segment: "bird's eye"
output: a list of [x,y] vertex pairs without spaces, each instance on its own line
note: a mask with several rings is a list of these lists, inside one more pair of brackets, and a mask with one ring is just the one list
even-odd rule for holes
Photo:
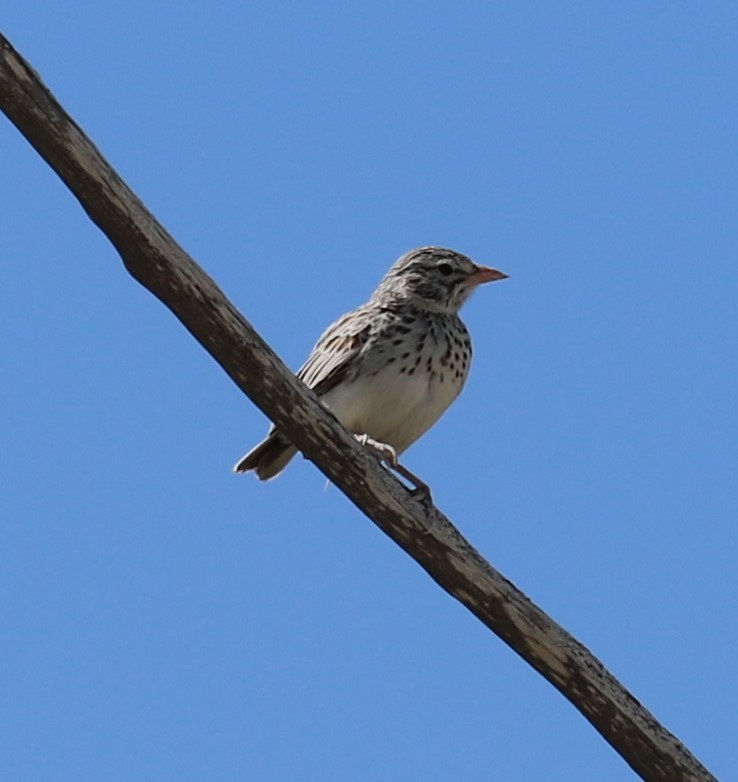
[[447,263],[443,263],[438,265],[438,271],[444,276],[448,276],[452,274],[453,269],[451,265]]

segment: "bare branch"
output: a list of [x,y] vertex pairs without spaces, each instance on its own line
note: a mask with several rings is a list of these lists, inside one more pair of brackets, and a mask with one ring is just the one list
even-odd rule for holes
[[441,587],[455,597],[562,693],[575,706],[643,779],[667,782],[715,780],[713,776],[584,647],[485,561],[440,511],[419,503],[369,455],[283,364],[216,286],[145,208],[4,37],[0,36],[0,107],[69,188],[93,221],[114,244],[130,274],[164,303],[222,367],[228,375],[365,514],[422,566]]

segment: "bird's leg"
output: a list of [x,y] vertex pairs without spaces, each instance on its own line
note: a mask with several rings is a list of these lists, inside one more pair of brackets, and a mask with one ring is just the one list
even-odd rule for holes
[[429,486],[409,470],[398,462],[395,449],[389,444],[376,441],[367,434],[355,435],[357,441],[373,453],[380,461],[386,463],[415,487],[411,494],[419,499],[430,503],[431,499],[431,494]]
[[432,502],[430,487],[417,476],[397,461],[392,467],[397,472],[401,475],[415,487],[410,493],[419,500],[430,505]]
[[395,450],[391,445],[372,439],[368,434],[354,435],[358,442],[369,450],[381,461],[383,461],[395,468],[397,464],[397,458]]

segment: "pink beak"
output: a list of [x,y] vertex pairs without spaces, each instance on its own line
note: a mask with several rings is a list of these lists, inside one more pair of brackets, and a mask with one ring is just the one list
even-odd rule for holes
[[496,269],[484,266],[477,265],[477,269],[468,280],[468,284],[473,287],[483,283],[505,279],[508,275]]

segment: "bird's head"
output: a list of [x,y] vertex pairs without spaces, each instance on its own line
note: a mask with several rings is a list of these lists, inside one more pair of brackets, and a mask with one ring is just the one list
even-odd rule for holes
[[507,275],[495,269],[479,265],[463,254],[441,247],[430,246],[414,249],[400,257],[389,270],[374,293],[373,298],[394,302],[399,301],[411,304],[420,309],[446,313],[457,313],[471,293],[479,284],[506,278]]

